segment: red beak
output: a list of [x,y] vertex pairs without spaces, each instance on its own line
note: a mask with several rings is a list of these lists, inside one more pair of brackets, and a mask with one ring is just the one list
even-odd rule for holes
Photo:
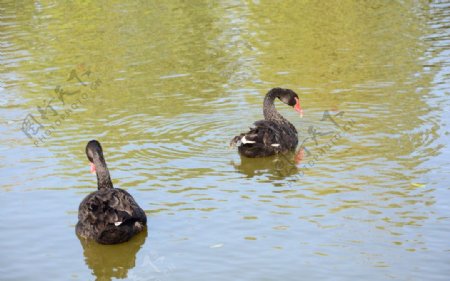
[[300,102],[298,98],[295,98],[296,102],[295,107],[294,105],[294,110],[298,112],[299,112],[301,119],[303,116],[303,111],[300,105]]
[[96,172],[96,168],[94,164],[90,162],[89,165],[90,163],[90,172],[93,174],[97,173]]

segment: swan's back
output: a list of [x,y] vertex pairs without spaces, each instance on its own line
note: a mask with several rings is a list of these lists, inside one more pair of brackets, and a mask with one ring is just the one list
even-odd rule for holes
[[298,143],[298,134],[296,128],[275,109],[274,101],[276,98],[280,100],[284,103],[294,108],[302,117],[303,113],[298,96],[295,92],[289,89],[274,88],[265,95],[263,107],[264,120],[257,121],[251,129],[247,132],[234,137],[230,142],[230,146],[238,146],[239,153],[247,157],[263,157],[294,150]]
[[[239,142],[238,151],[246,157],[261,157],[270,156],[282,152],[290,151],[295,149],[298,143],[298,137],[296,129],[291,123],[287,122],[283,123],[265,120],[261,120],[254,123],[254,127],[250,129],[250,131],[234,138],[232,142],[236,143]],[[241,142],[243,137],[245,137],[245,142]]]
[[147,219],[144,211],[138,205],[132,196],[124,190],[116,188],[110,188],[106,189],[101,189],[88,195],[81,203],[79,207],[78,217],[79,221],[76,227],[77,234],[82,237],[93,239],[102,244],[113,244],[128,241],[134,235],[144,229]]

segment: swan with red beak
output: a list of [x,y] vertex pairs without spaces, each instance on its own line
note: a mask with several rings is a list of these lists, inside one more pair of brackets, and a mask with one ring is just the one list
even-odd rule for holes
[[263,108],[264,120],[254,121],[254,126],[247,132],[234,137],[230,142],[230,146],[237,146],[240,154],[249,157],[261,157],[270,156],[279,153],[295,150],[298,143],[298,134],[296,128],[276,110],[274,103],[275,99],[278,99],[282,102],[290,106],[303,118],[303,110],[300,104],[300,100],[297,94],[292,89],[273,88],[265,96],[263,104]]
[[86,155],[90,164],[90,169],[97,177],[97,190],[86,196],[79,206],[78,215],[78,222],[76,226],[76,232],[78,236],[84,239],[91,239],[103,244],[115,244],[125,242],[145,228],[147,220],[146,215],[142,208],[138,205],[133,196],[123,189],[114,188],[106,162],[103,153],[102,147],[98,141],[93,140],[88,142],[86,149]]

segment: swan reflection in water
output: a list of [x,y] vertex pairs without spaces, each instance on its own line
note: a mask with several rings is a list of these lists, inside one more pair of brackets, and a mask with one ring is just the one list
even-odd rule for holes
[[79,236],[78,237],[84,250],[85,262],[88,267],[92,270],[92,274],[96,276],[96,280],[111,280],[112,278],[123,279],[128,277],[128,271],[136,266],[136,255],[145,242],[147,235],[147,229],[144,230],[125,243],[110,245],[103,245],[91,240],[83,238]]
[[300,165],[304,154],[303,149],[298,150],[300,151],[295,152],[281,153],[274,156],[261,158],[250,158],[240,155],[241,161],[238,165],[232,161],[231,164],[236,170],[238,172],[245,175],[250,178],[257,176],[266,175],[270,178],[274,180],[278,179],[282,179],[300,174]]

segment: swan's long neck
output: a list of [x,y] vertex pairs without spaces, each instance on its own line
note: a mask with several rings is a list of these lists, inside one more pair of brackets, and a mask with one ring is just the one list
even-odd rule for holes
[[103,155],[96,155],[93,160],[94,160],[94,165],[95,165],[98,184],[98,190],[104,189],[113,188],[113,186],[107,166],[105,161],[103,157]]
[[279,121],[283,122],[287,120],[276,110],[274,103],[274,99],[278,97],[276,92],[272,91],[269,91],[266,95],[264,99],[263,106],[263,112],[265,120],[275,121]]

